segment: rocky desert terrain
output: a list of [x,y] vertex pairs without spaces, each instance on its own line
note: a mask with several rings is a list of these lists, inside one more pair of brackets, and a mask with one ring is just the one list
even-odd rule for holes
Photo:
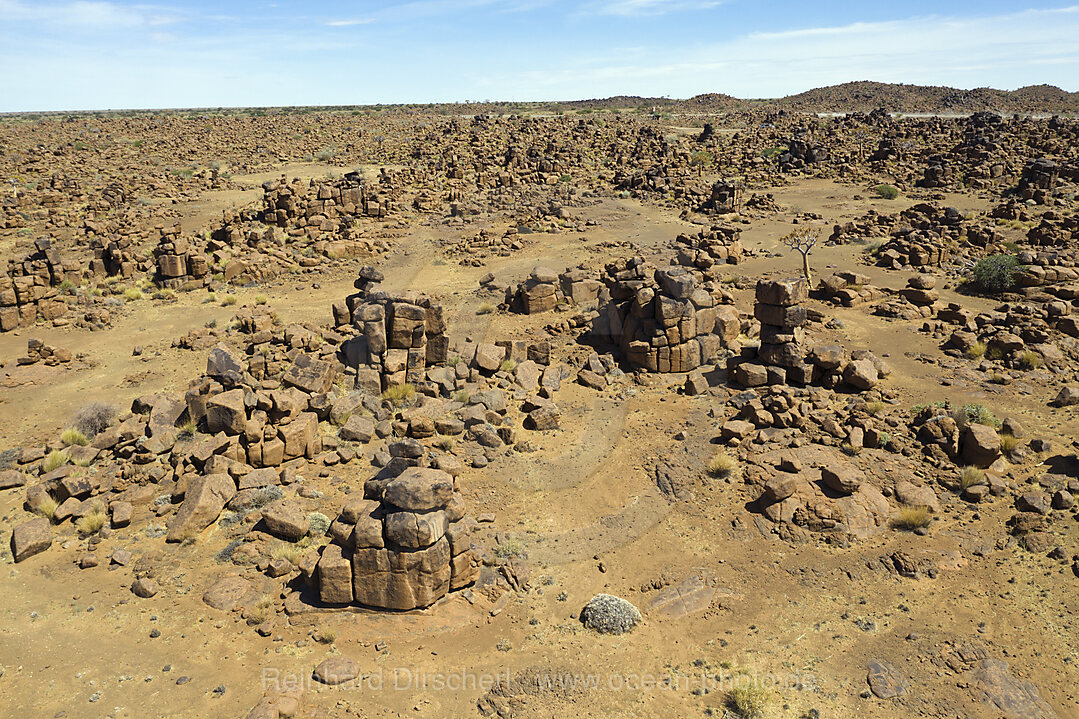
[[34,717],[800,717],[959,717],[1037,719],[1079,717],[1079,201],[1079,125],[1076,96],[1045,86],[1008,93],[856,83],[769,102],[712,95],[681,101],[617,98],[589,102],[0,115],[0,715]]

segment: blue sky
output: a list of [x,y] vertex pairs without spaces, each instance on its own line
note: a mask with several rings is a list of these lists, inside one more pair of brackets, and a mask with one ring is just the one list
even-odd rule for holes
[[0,62],[5,69],[0,111],[433,102],[494,99],[513,100],[580,99],[623,94],[686,97],[705,92],[722,92],[741,97],[777,97],[818,86],[860,80],[1010,89],[1043,82],[1079,91],[1079,5],[1065,3],[979,2],[753,2],[749,0],[418,0],[406,2],[347,2],[343,0],[236,0],[136,3],[117,0],[0,0]]

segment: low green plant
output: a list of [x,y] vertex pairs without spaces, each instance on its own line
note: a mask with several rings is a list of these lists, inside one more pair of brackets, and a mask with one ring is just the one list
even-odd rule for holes
[[486,315],[495,312],[496,306],[488,302],[484,302],[479,305],[476,310],[476,315]]
[[887,407],[886,403],[879,401],[866,402],[866,410],[870,415],[875,416],[882,414]]
[[470,393],[466,390],[460,390],[455,393],[454,398],[453,398],[455,402],[462,404],[467,404],[471,398]]
[[229,294],[225,296],[222,300],[221,304],[224,306],[232,306],[238,303],[238,298],[234,295]]
[[872,188],[879,198],[890,200],[895,200],[899,195],[899,190],[890,184],[879,184]]
[[517,364],[516,360],[510,359],[505,359],[501,364],[499,370],[505,372],[512,372],[516,368]]
[[971,277],[975,286],[984,292],[991,294],[998,294],[1012,288],[1015,283],[1015,275],[1019,267],[1019,259],[1013,254],[994,254],[981,259],[977,262],[971,270]]
[[995,428],[999,427],[1001,423],[989,409],[983,405],[976,403],[968,403],[953,411],[953,417],[960,426],[964,427],[970,424],[981,424]]
[[263,305],[267,304],[268,300],[267,296],[263,294],[260,294],[255,296],[254,300],[256,305]]
[[126,301],[131,302],[141,300],[145,297],[143,293],[139,288],[128,288],[122,293]]

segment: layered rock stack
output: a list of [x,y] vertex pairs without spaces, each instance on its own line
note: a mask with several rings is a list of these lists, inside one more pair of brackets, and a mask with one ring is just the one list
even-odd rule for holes
[[1048,204],[1060,176],[1060,166],[1055,162],[1047,158],[1038,158],[1029,162],[1023,169],[1017,189],[1019,197],[1024,201],[1031,200],[1040,205]]
[[325,233],[335,233],[340,229],[343,218],[362,216],[383,218],[393,209],[390,198],[369,186],[359,173],[352,172],[337,181],[316,183],[313,179],[306,187],[297,181],[289,184],[282,180],[263,183],[264,199],[263,221],[280,227],[309,228]]
[[448,358],[449,341],[441,304],[423,293],[408,291],[396,294],[380,290],[381,273],[371,268],[364,268],[354,284],[360,292],[349,297],[344,305],[335,305],[334,310],[336,324],[343,325],[347,315],[358,334],[341,345],[346,364],[357,368],[356,387],[375,394],[395,385],[424,383],[427,367],[444,366]]
[[68,312],[68,305],[60,295],[59,286],[66,281],[76,286],[81,280],[81,268],[77,261],[63,261],[49,239],[42,238],[35,241],[35,251],[20,261],[9,260],[6,276],[0,276],[0,331],[7,331],[34,324],[39,318],[50,321],[57,320]]
[[737,264],[743,260],[744,248],[740,241],[741,229],[730,226],[714,226],[708,229],[703,229],[692,235],[679,233],[674,242],[677,253],[677,264],[707,270],[716,265]]
[[688,372],[715,361],[726,344],[738,336],[742,326],[737,312],[731,305],[720,305],[717,297],[721,292],[707,289],[699,283],[697,275],[683,267],[675,266],[657,269],[640,258],[619,262],[608,266],[608,286],[600,298],[601,309],[594,323],[594,330],[602,339],[619,346],[630,364],[648,371],[661,373]]
[[760,335],[760,344],[757,355],[759,365],[741,364],[735,368],[734,375],[736,380],[748,386],[757,383],[762,377],[759,367],[764,366],[763,378],[770,384],[784,384],[788,381],[797,384],[809,384],[813,377],[812,366],[805,361],[808,351],[806,344],[804,327],[808,320],[807,310],[802,303],[808,299],[808,282],[803,278],[759,282],[756,287],[755,296],[754,316],[761,322]]
[[454,489],[454,477],[437,469],[411,467],[389,481],[371,480],[366,489],[367,498],[347,504],[331,527],[334,542],[326,546],[317,565],[317,579],[321,601],[330,604],[356,604],[383,609],[406,611],[430,606],[451,591],[465,587],[475,580],[477,570],[470,539],[473,520],[466,516],[464,503]]
[[819,384],[830,389],[842,384],[859,391],[871,390],[880,379],[888,375],[890,371],[885,363],[870,352],[863,350],[849,354],[839,345],[821,345],[812,347],[806,342],[805,327],[811,314],[802,304],[808,297],[808,284],[804,278],[758,281],[754,315],[761,323],[759,349],[747,348],[740,357],[732,357],[727,365],[732,382],[747,387],[791,384],[800,386]]
[[156,270],[155,282],[160,286],[172,289],[178,289],[187,282],[204,278],[209,273],[209,263],[207,257],[196,250],[187,239],[181,236],[179,225],[169,228],[160,227],[161,237],[154,251]]
[[740,180],[731,180],[719,179],[712,185],[709,196],[698,209],[700,212],[714,214],[725,214],[737,212],[741,204],[743,184]]
[[511,311],[526,314],[534,314],[550,311],[565,300],[559,280],[559,275],[549,268],[538,266],[532,270],[529,278],[515,287],[508,288],[506,294],[506,303]]

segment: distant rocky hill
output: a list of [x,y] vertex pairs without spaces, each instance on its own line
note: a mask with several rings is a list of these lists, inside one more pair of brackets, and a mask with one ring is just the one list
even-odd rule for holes
[[1014,91],[1005,91],[988,88],[964,90],[947,87],[895,84],[861,81],[814,89],[767,103],[790,110],[816,112],[836,112],[869,111],[881,107],[893,112],[968,113],[987,110],[1003,113],[1066,113],[1079,111],[1079,93],[1070,93],[1050,85],[1027,86]]

